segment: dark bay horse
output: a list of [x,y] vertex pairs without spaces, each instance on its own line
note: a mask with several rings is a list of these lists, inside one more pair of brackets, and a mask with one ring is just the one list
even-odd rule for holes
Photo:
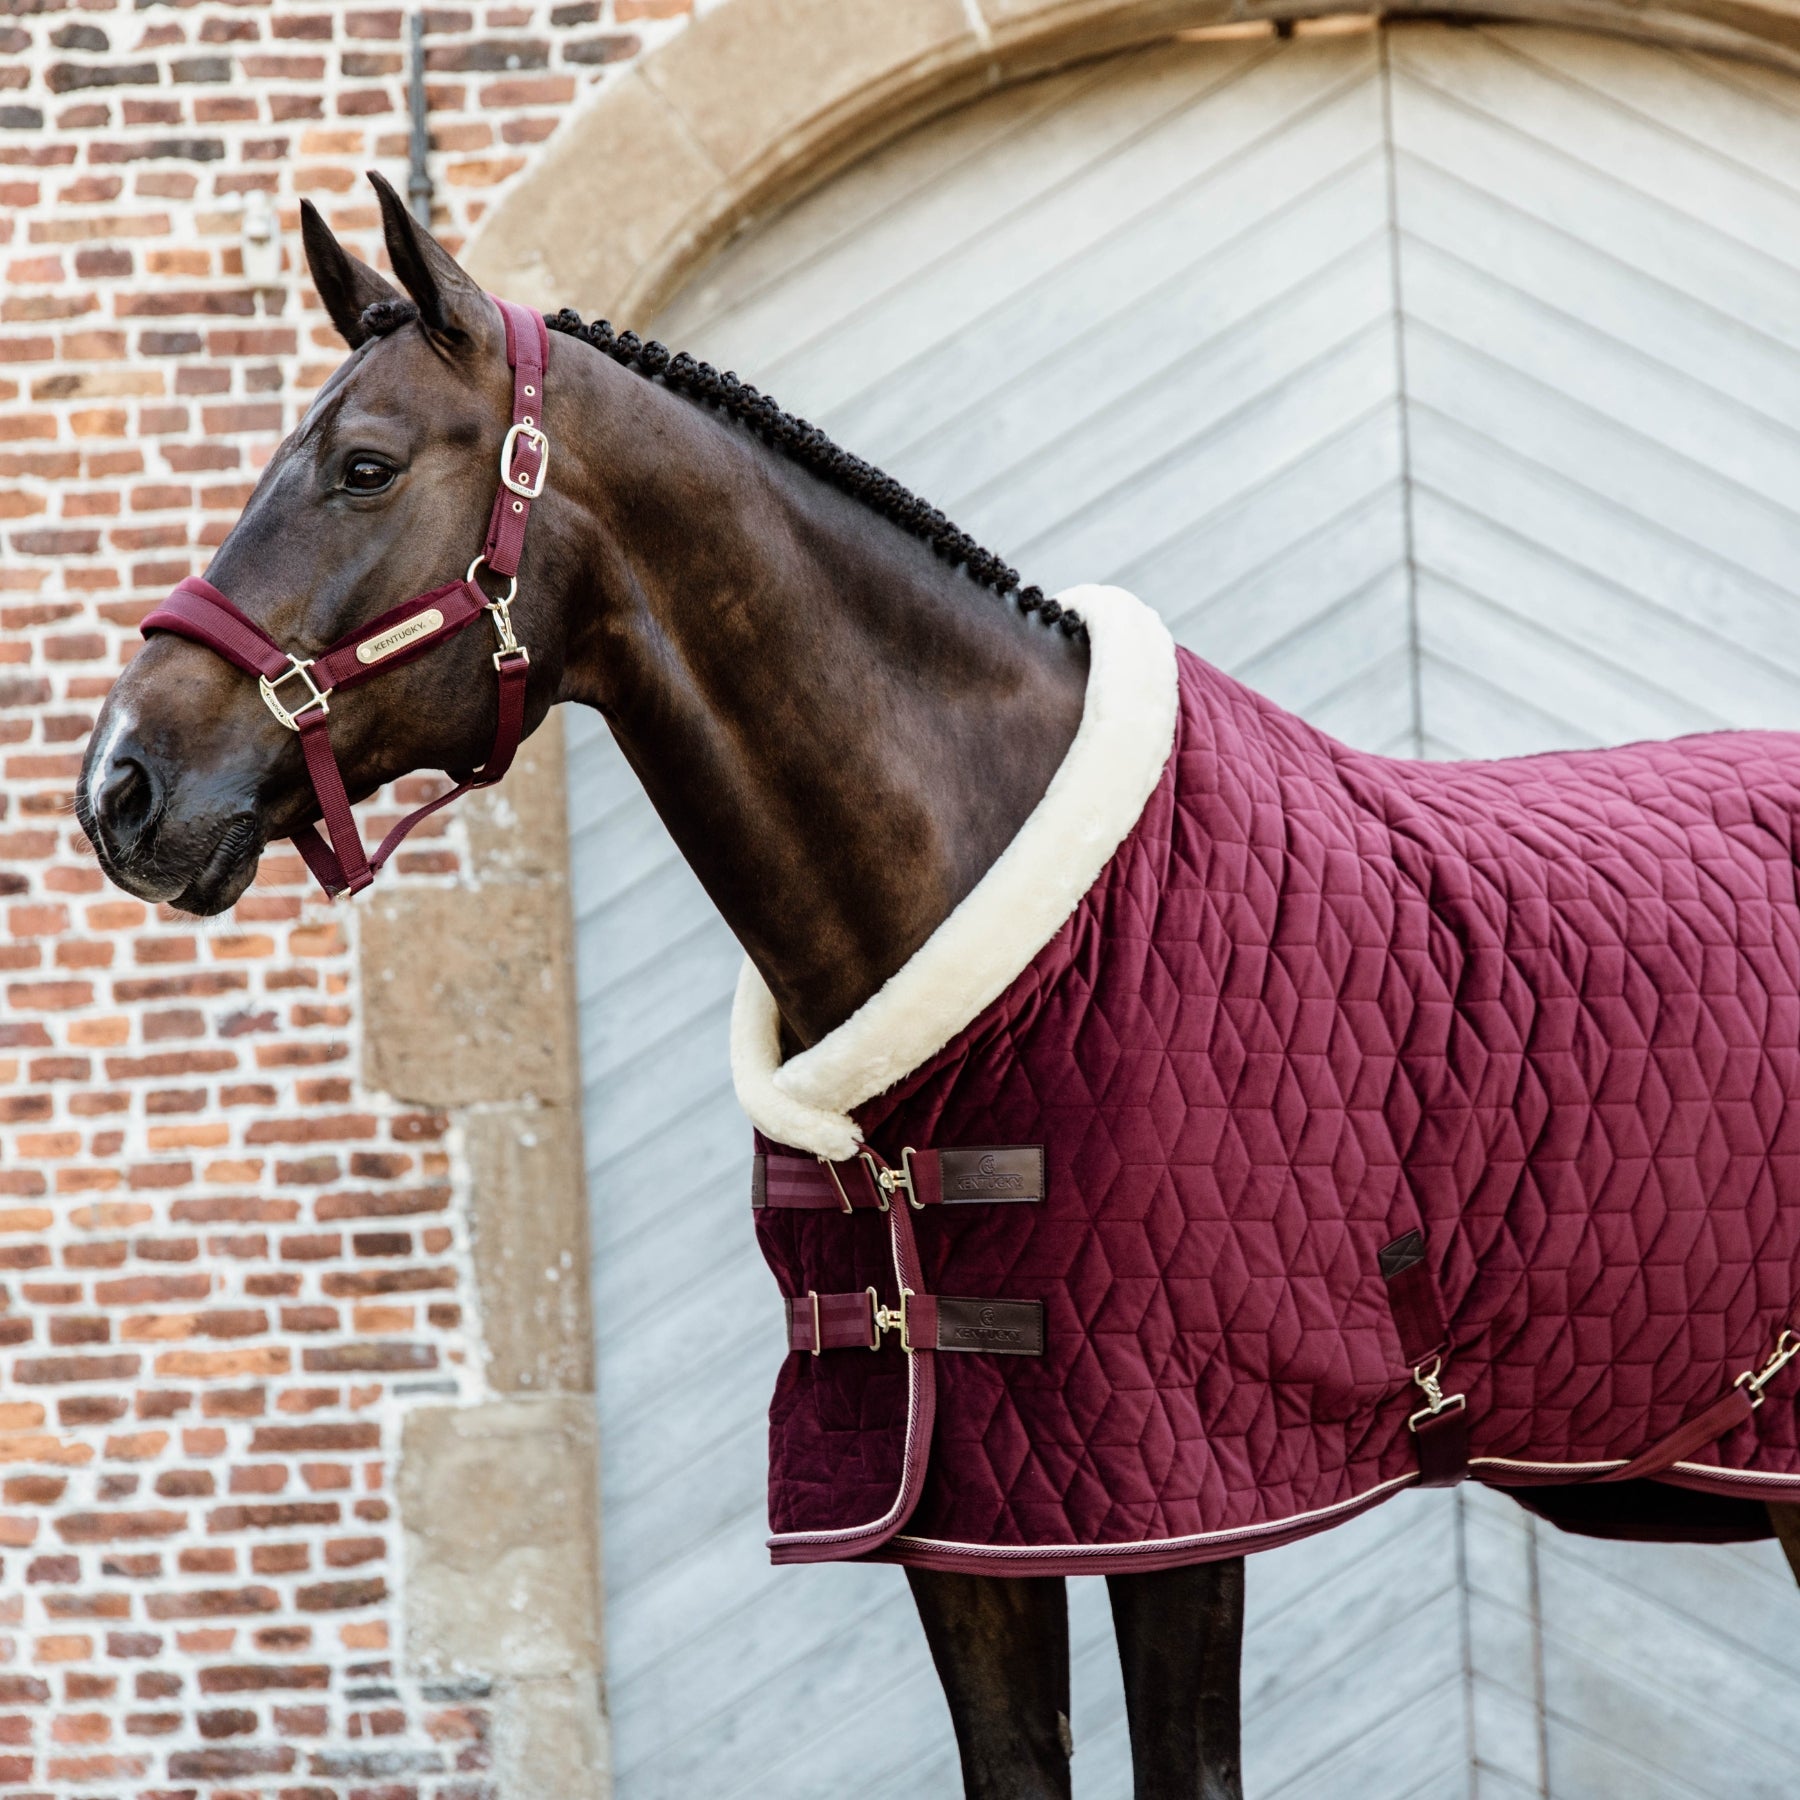
[[[920,503],[727,377],[561,315],[550,339],[543,421],[556,457],[536,506],[511,623],[530,650],[523,728],[566,700],[600,710],[669,830],[778,1001],[786,1049],[810,1046],[848,1017],[920,947],[1007,847],[1065,757],[1081,717],[1089,656],[1079,625]],[[304,234],[314,283],[352,353],[280,448],[207,576],[274,640],[309,654],[454,576],[479,552],[515,394],[497,309],[382,182],[377,183],[398,288],[345,252],[309,207]],[[320,816],[300,746],[238,669],[183,636],[154,635],[114,688],[94,732],[77,795],[81,819],[110,877],[135,895],[203,915],[228,909],[248,886],[263,848]],[[967,1794],[980,1800],[1037,1800],[1070,1795],[1069,1657],[1062,1581],[907,1572],[954,1720]],[[1123,1668],[1138,1800],[1224,1800],[1239,1795],[1238,1684],[1244,1565],[1235,1559],[1108,1579]],[[332,713],[328,739],[353,799],[415,769],[475,769],[497,741],[492,643],[471,630],[395,667]],[[1800,1508],[1769,1508],[1791,1560],[1800,1557]]]

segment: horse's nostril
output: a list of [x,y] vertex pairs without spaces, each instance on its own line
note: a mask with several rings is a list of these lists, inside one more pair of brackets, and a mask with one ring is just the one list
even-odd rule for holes
[[98,824],[114,850],[123,851],[135,844],[143,835],[156,814],[161,786],[150,767],[129,754],[114,754],[93,801]]

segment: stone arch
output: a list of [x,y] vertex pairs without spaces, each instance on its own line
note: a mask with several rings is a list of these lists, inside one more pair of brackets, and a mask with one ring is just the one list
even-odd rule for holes
[[[1361,0],[727,0],[608,86],[568,123],[480,228],[469,250],[470,265],[491,288],[543,308],[572,305],[642,326],[698,263],[732,231],[900,132],[1003,84],[1185,30],[1249,28],[1368,13]],[[1800,72],[1800,0],[1407,0],[1384,10],[1387,17],[1507,18],[1565,25],[1738,55]]]

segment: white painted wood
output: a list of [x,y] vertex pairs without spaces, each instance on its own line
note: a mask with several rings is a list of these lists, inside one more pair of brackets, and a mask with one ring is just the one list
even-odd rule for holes
[[[1557,29],[1416,25],[1348,36],[1170,43],[1010,89],[918,130],[737,239],[670,306],[658,335],[743,374],[910,483],[1045,585],[1119,580],[1162,609],[1183,642],[1349,741],[1390,753],[1488,757],[1732,725],[1800,726],[1800,85],[1772,71]],[[728,1089],[724,1025],[738,954],[598,724],[570,730],[571,819],[601,1393],[609,1677],[620,1800],[954,1793],[949,1723],[898,1571],[873,1566],[771,1571],[763,1549],[764,1408],[781,1352],[780,1308],[755,1250],[746,1200],[748,1134]],[[1682,1800],[1794,1793],[1800,1693],[1784,1653],[1800,1604],[1775,1552],[1598,1545],[1560,1536],[1493,1494],[1409,1495],[1318,1540],[1252,1559],[1244,1692],[1248,1790],[1260,1800]],[[1103,1583],[1070,1584],[1077,1795],[1127,1800],[1129,1748]],[[725,1355],[692,1352],[723,1328]]]

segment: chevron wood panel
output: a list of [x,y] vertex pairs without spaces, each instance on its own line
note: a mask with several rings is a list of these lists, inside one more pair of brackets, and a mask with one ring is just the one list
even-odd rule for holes
[[[1800,553],[1800,133],[1796,96],[1694,56],[1548,29],[1390,33],[1401,300],[1419,587],[1424,734],[1441,751],[1466,755],[1742,725],[1800,726],[1800,635],[1794,632]],[[1519,703],[1511,725],[1493,710],[1502,696]],[[1488,697],[1467,694],[1474,669]]]
[[[1396,754],[1498,755],[1745,723],[1800,724],[1800,100],[1785,77],[1571,32],[1414,26],[1351,35],[1175,42],[1012,88],[910,135],[728,246],[670,306],[658,335],[741,373],[916,487],[1046,586],[1116,580],[1161,609],[1183,642],[1349,741]],[[754,1247],[745,1198],[748,1136],[729,1091],[724,1028],[738,953],[598,725],[570,732],[571,811],[601,1394],[609,1678],[620,1800],[953,1792],[950,1726],[898,1573],[873,1567],[770,1571],[763,1549],[764,1406],[782,1350],[779,1307]],[[1429,1800],[1774,1793],[1800,1694],[1768,1649],[1797,1600],[1778,1559],[1758,1549],[1679,1552],[1561,1540],[1495,1495],[1411,1495],[1325,1538],[1252,1560],[1245,1688],[1247,1769],[1259,1800]],[[1124,1723],[1103,1584],[1071,1583],[1077,1794],[1119,1800],[1130,1793]],[[666,1176],[668,1136],[683,1142],[682,1175]]]

